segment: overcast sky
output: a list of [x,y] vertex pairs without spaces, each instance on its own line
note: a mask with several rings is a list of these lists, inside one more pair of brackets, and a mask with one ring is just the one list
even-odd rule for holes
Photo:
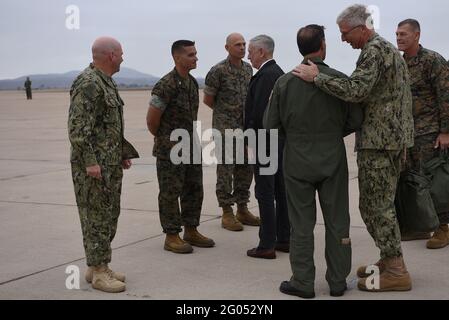
[[[190,39],[196,41],[199,60],[198,69],[191,73],[196,76],[205,76],[212,65],[226,57],[224,46],[226,36],[233,31],[242,33],[247,40],[259,34],[267,34],[273,37],[276,43],[275,57],[281,67],[287,72],[301,60],[296,45],[296,32],[300,27],[313,23],[326,26],[328,53],[327,64],[349,74],[354,68],[359,52],[342,42],[335,21],[338,14],[346,7],[356,2],[343,0],[315,0],[311,1],[293,0],[229,0],[225,1],[205,0],[96,0],[0,0],[0,36],[2,48],[0,52],[0,79],[12,78],[35,73],[60,73],[85,68],[91,60],[90,47],[95,38],[102,35],[111,35],[121,41],[124,51],[124,66],[157,76],[165,75],[174,66],[169,52],[172,42],[179,39]],[[359,0],[358,3],[377,6],[379,10],[379,33],[394,43],[397,23],[406,18],[417,18],[422,24],[422,45],[434,50],[449,58],[449,3],[445,0],[405,0],[391,1],[381,0],[365,1]],[[80,11],[80,30],[66,29],[66,7],[70,5],[76,5]]]

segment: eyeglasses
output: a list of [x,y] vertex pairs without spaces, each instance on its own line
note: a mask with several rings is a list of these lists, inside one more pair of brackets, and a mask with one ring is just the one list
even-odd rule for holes
[[341,32],[341,36],[345,38],[354,30],[362,26],[363,25],[359,25],[346,32]]

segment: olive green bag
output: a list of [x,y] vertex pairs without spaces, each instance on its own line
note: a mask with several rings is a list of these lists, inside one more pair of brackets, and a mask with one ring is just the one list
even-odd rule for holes
[[430,176],[415,171],[409,170],[403,172],[400,177],[397,189],[395,202],[398,220],[401,232],[433,232],[439,225],[439,221],[430,192],[431,185],[432,181]]
[[433,159],[425,163],[423,166],[424,171],[432,177],[432,180],[430,192],[437,213],[449,212],[449,158],[447,153],[441,153],[440,156]]

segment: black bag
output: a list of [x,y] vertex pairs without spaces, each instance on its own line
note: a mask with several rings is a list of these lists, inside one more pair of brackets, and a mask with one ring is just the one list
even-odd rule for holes
[[428,174],[432,176],[432,180],[430,192],[437,213],[449,212],[449,159],[447,153],[445,154],[442,153],[440,156],[433,159],[425,163],[423,166],[424,171]]
[[439,221],[430,192],[431,182],[431,178],[423,174],[410,170],[402,173],[399,180],[395,202],[398,220],[401,232],[431,232],[437,229],[439,225]]

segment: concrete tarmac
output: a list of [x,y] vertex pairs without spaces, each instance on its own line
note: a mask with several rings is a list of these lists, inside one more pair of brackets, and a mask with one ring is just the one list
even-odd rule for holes
[[[192,255],[177,255],[163,250],[164,237],[159,221],[157,198],[158,190],[155,161],[151,154],[153,141],[146,128],[146,118],[150,91],[125,91],[121,93],[125,103],[125,135],[137,148],[141,155],[131,170],[125,172],[123,184],[122,207],[117,236],[113,243],[113,259],[110,267],[127,274],[127,291],[119,294],[106,294],[93,289],[84,280],[85,263],[80,226],[71,178],[69,158],[69,142],[67,136],[67,121],[69,102],[69,92],[33,91],[33,100],[27,101],[23,91],[0,91],[0,299],[115,299],[188,300],[298,300],[278,291],[281,282],[290,278],[291,274],[288,254],[278,253],[277,260],[260,260],[247,257],[245,252],[258,244],[258,227],[245,227],[244,232],[234,233],[221,229],[220,214],[215,195],[216,170],[214,166],[204,166],[204,186],[205,192],[200,231],[215,240],[217,247],[209,249],[196,248]],[[425,241],[403,243],[404,256],[413,281],[413,290],[409,292],[372,294],[357,291],[355,271],[359,265],[376,262],[379,254],[361,219],[358,206],[357,167],[353,150],[354,140],[352,135],[346,140],[350,174],[351,233],[353,253],[353,269],[348,279],[349,291],[342,299],[449,299],[449,248],[432,251],[425,248]],[[325,278],[326,266],[324,255],[324,224],[318,204],[317,223],[315,231],[316,299],[331,299]],[[67,269],[70,265],[80,267],[80,289],[66,289]],[[199,117],[202,122],[203,130],[211,126],[211,111],[201,103]],[[250,208],[258,216],[257,201],[252,196]]]

